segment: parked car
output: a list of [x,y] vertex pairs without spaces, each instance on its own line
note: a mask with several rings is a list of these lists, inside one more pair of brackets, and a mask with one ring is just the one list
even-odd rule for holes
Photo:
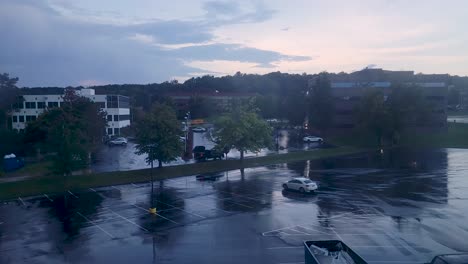
[[318,137],[314,136],[307,136],[303,138],[303,141],[307,143],[312,143],[310,142],[319,143],[323,143],[323,138]]
[[222,175],[224,174],[216,173],[209,173],[205,174],[201,174],[196,176],[196,179],[202,181],[214,181],[224,176]]
[[194,132],[197,132],[202,133],[200,132],[205,132],[208,130],[206,128],[202,127],[195,127],[191,130]]
[[314,182],[307,178],[294,178],[284,183],[283,183],[282,187],[286,190],[296,190],[301,192],[302,193],[308,192],[312,192],[318,189],[318,185]]
[[117,137],[119,138],[112,139],[107,143],[111,146],[126,146],[128,142],[126,138],[121,137]]
[[214,159],[212,160],[221,159],[224,157],[224,153],[221,152],[213,149],[208,150],[203,146],[196,146],[193,150],[194,159],[198,161],[203,161],[209,159]]

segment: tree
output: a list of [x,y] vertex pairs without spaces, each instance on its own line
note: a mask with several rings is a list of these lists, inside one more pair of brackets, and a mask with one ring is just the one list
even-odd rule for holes
[[242,105],[238,105],[233,108],[231,112],[220,117],[215,123],[216,130],[215,132],[216,144],[218,149],[229,149],[236,148],[240,153],[240,159],[243,160],[245,151],[250,151],[255,152],[265,147],[270,147],[272,139],[271,137],[272,129],[265,121],[258,117],[255,111],[249,110],[248,106]]
[[391,94],[386,97],[381,90],[370,88],[366,91],[361,101],[356,110],[356,117],[360,128],[375,135],[379,146],[382,146],[385,140],[391,141],[393,143],[398,143],[398,139],[403,130],[407,129],[415,125],[424,125],[427,120],[428,112],[431,107],[424,99],[421,91],[419,87],[410,85],[393,85]]
[[158,162],[158,167],[162,168],[162,163],[172,161],[179,157],[182,152],[182,145],[180,141],[181,131],[180,126],[173,109],[165,105],[156,103],[153,107],[151,111],[136,124],[136,147],[138,155],[145,154],[147,155],[146,161],[153,169],[153,162],[157,160]]
[[8,113],[11,109],[13,104],[14,104],[15,100],[18,95],[19,90],[16,85],[18,81],[18,78],[10,78],[8,73],[0,74],[0,128],[8,129]]
[[333,97],[331,93],[331,83],[327,73],[322,71],[310,84],[310,88],[308,96],[310,97],[309,104],[310,114],[309,119],[311,124],[315,127],[319,129],[325,129],[329,128],[332,123],[333,119]]
[[98,139],[102,138],[106,124],[105,115],[98,106],[86,98],[77,96],[73,90],[66,90],[64,97],[64,101],[60,108],[56,108],[50,109],[41,114],[37,120],[32,122],[27,125],[25,135],[25,142],[35,146],[48,152],[54,152],[52,169],[55,174],[69,176],[75,170],[85,167],[91,152],[96,145]]
[[384,137],[390,133],[391,129],[391,116],[386,105],[385,100],[384,94],[379,90],[373,89],[369,89],[365,91],[360,103],[355,110],[356,117],[359,130],[360,129],[366,131],[375,135],[378,145],[382,146]]
[[172,161],[182,154],[182,145],[180,141],[181,131],[176,115],[173,109],[167,105],[156,103],[148,114],[136,123],[135,129],[136,133],[136,154],[140,155],[145,154],[147,155],[146,162],[151,165],[150,175],[151,179],[151,206],[150,211],[155,210],[154,203],[153,175],[154,165],[154,161],[158,160],[158,167],[162,169],[162,163]]

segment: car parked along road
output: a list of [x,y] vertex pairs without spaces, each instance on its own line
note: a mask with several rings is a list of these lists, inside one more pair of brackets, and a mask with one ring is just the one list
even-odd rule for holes
[[109,146],[126,146],[128,142],[126,138],[120,137],[113,139],[108,142]]

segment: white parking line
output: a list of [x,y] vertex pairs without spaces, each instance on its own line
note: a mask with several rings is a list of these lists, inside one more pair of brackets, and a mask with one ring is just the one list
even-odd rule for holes
[[46,194],[43,195],[51,202],[53,202],[53,200]]
[[190,212],[175,206],[159,201],[156,202],[158,202],[165,205],[172,207],[172,208],[180,210],[192,215],[199,217],[203,219],[205,219],[207,218],[200,215]]
[[76,198],[78,198],[78,196],[77,196],[70,191],[68,189],[68,193],[75,197]]
[[147,232],[150,232],[147,229],[139,225],[125,217],[117,213],[110,209],[107,210],[109,210],[116,215],[128,222],[134,225]]
[[[414,250],[412,248],[410,245],[404,245],[402,241],[406,242],[401,238],[391,232],[387,232],[386,230],[382,229],[383,233],[385,234],[392,239],[402,247],[412,254],[416,256],[419,254]],[[373,211],[377,213],[376,214],[380,215],[382,217],[387,218],[390,217],[383,214],[383,213],[376,209],[377,208],[372,207]],[[361,195],[365,198],[374,203],[377,201],[370,198],[370,197],[366,195]],[[357,205],[354,205],[357,207],[362,210],[363,210],[363,208]]]
[[19,198],[18,196],[19,201],[25,206],[26,206],[26,205],[20,196]]
[[93,188],[89,188],[90,190],[94,192],[98,195],[103,198],[108,198],[94,189]]
[[[155,213],[156,215],[161,217],[162,218],[167,220],[176,224],[178,224],[178,223],[172,220],[161,215],[157,213]],[[148,212],[148,210],[136,205],[132,205],[140,209],[144,210]]]
[[83,215],[79,212],[76,213],[78,214],[87,221],[91,223],[98,228],[107,235],[111,238],[113,239],[115,237],[113,236],[105,230],[102,228],[92,220],[87,218],[87,217]]

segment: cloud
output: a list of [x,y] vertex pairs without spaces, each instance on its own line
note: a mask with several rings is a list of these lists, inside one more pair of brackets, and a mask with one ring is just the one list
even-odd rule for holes
[[[192,20],[165,20],[157,19],[136,23],[114,23],[113,19],[105,20],[99,12],[90,13],[86,10],[80,9],[55,1],[53,7],[49,6],[46,1],[24,1],[4,0],[0,5],[0,30],[4,36],[0,42],[0,72],[9,72],[13,75],[20,77],[20,86],[62,86],[97,83],[145,83],[166,81],[174,76],[188,76],[192,73],[210,72],[187,63],[193,61],[240,61],[264,68],[269,67],[282,60],[308,60],[310,57],[292,56],[273,51],[257,49],[243,45],[217,42],[212,32],[214,28],[240,23],[253,23],[270,18],[274,11],[257,2],[249,6],[241,5],[234,2],[208,3],[203,6],[209,12],[217,12],[224,16],[216,18],[205,17]],[[90,22],[83,18],[87,15],[91,17]]]
[[312,60],[313,58],[306,56],[295,56],[285,55],[277,52],[247,47],[237,44],[213,44],[209,45],[200,45],[181,48],[170,51],[168,55],[172,57],[183,58],[187,60],[199,60],[203,61],[226,60],[255,63],[263,67],[272,67],[272,63],[284,60],[291,61],[301,61]]

